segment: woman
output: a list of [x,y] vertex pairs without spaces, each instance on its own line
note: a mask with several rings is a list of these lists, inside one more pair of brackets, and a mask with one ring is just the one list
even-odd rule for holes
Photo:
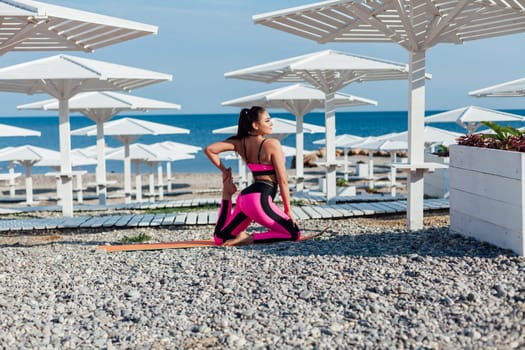
[[[263,137],[272,133],[272,122],[268,113],[264,108],[255,106],[249,109],[244,109],[240,112],[237,135],[225,140],[211,144],[205,148],[205,153],[214,165],[222,171],[223,185],[223,195],[219,215],[214,234],[214,238],[217,245],[234,245],[280,241],[285,240],[299,240],[300,232],[296,222],[291,213],[289,190],[284,156],[279,140]],[[231,173],[231,168],[226,168],[219,158],[219,154],[226,151],[235,151],[243,158],[253,175],[254,183],[241,191],[237,198],[235,209],[231,211],[232,203],[231,199],[236,190]],[[252,221],[266,227],[268,231],[251,235],[245,231]],[[284,208],[284,212],[272,202],[279,188]]]

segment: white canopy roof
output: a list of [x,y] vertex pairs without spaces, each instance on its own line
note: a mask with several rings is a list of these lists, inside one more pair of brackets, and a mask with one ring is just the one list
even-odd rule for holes
[[[277,134],[296,134],[296,121],[280,118],[270,118],[273,124],[272,131],[273,131],[272,135]],[[324,127],[313,124],[307,123],[303,123],[303,131],[306,133],[321,133],[325,131]],[[214,134],[226,134],[235,135],[237,132],[238,125],[232,125],[232,126],[216,129],[211,132]]]
[[[352,82],[359,82],[375,80],[407,79],[408,67],[404,64],[344,53],[332,50],[322,51],[272,62],[230,72],[223,74],[227,78],[233,78],[259,81],[268,83],[273,82],[308,82],[324,91],[336,91]],[[326,79],[330,75],[333,79]]]
[[202,150],[202,147],[171,141],[165,141],[154,144],[155,145],[159,145],[171,151],[174,151],[178,153],[187,153],[189,154],[196,153]]
[[0,35],[0,55],[8,51],[46,51],[53,50],[68,51],[72,50],[90,52],[103,47],[147,35],[157,33],[157,27],[123,19],[101,15],[94,13],[28,0],[0,0],[0,20],[2,24],[2,31]]
[[502,83],[481,89],[469,92],[469,95],[479,97],[520,97],[525,96],[525,78],[515,80],[511,81]]
[[58,98],[63,96],[55,85],[67,83],[73,91],[68,98],[80,92],[107,90],[130,90],[145,86],[162,81],[168,81],[172,80],[172,75],[101,61],[67,55],[57,55],[6,67],[0,69],[0,91],[17,92],[29,94],[46,93]]
[[[82,148],[78,148],[72,149],[72,154],[76,154],[89,158],[97,159],[97,150],[96,145],[92,145],[94,146],[89,146]],[[115,151],[117,149],[107,146],[104,147],[105,154],[108,154]]]
[[[435,127],[425,126],[423,134],[424,144],[427,146],[433,144],[442,144],[448,146],[448,145],[457,143],[457,138],[464,135],[463,134],[450,131]],[[388,139],[395,141],[408,141],[408,131],[405,131],[393,136]]]
[[425,118],[425,123],[442,123],[446,122],[451,123],[456,123],[466,129],[471,133],[475,131],[481,124],[480,123],[484,121],[500,122],[505,121],[511,121],[524,122],[525,118],[522,116],[476,106],[469,106],[460,108],[432,115]]
[[424,50],[440,42],[460,44],[466,41],[517,33],[525,30],[525,19],[523,12],[525,5],[522,1],[487,1],[409,0],[391,1],[371,0],[367,1],[357,0],[330,0],[253,16],[254,22],[310,39],[319,43],[334,42],[396,42],[410,51]]
[[[87,116],[91,110],[108,109],[114,114],[123,111],[144,111],[160,109],[175,109],[180,110],[181,106],[177,104],[146,98],[135,96],[128,94],[109,91],[95,91],[77,94],[69,100],[69,110],[81,112]],[[57,99],[47,99],[49,100],[40,101],[17,106],[17,109],[24,110],[40,109],[43,110],[59,110],[59,104]]]
[[408,150],[408,141],[395,141],[386,139],[386,140],[382,139],[378,139],[357,145],[356,147],[362,149],[368,150],[383,151],[389,152],[393,151]]
[[[312,87],[301,84],[296,84],[263,92],[223,102],[222,106],[234,106],[246,108],[256,105],[268,108],[281,108],[287,110],[295,115],[304,115],[314,109],[320,109],[324,107],[325,94],[321,91]],[[335,94],[335,103],[336,107],[349,107],[365,105],[377,105],[377,101],[372,100],[341,93]]]
[[[335,146],[338,147],[344,147],[348,144],[352,142],[362,141],[364,138],[360,136],[348,134],[343,134],[335,137]],[[313,141],[313,144],[326,144],[325,138]]]
[[0,161],[19,161],[21,162],[26,161],[35,162],[39,161],[43,159],[54,158],[60,158],[60,153],[54,150],[49,149],[35,146],[31,145],[21,145],[23,146],[12,147],[0,153]]
[[[104,134],[114,136],[131,136],[150,135],[173,134],[189,134],[190,130],[165,124],[157,123],[134,118],[129,118],[116,119],[108,122],[104,124]],[[71,131],[71,134],[77,136],[96,136],[97,134],[96,125],[89,126]]]
[[9,137],[30,136],[41,136],[41,132],[39,131],[23,128],[18,127],[5,124],[0,124],[0,137]]
[[[21,145],[23,146],[11,147],[2,151],[0,154],[0,161],[11,161],[35,163],[36,166],[60,166],[61,156],[60,152],[51,149],[30,145]],[[72,165],[75,166],[89,165],[96,164],[95,160],[87,158],[78,154],[72,154]]]

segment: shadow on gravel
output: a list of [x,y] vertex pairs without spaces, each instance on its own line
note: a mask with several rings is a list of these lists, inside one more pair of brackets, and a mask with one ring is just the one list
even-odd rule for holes
[[411,232],[392,232],[348,234],[327,233],[317,239],[295,243],[285,242],[266,245],[260,245],[243,247],[243,249],[252,249],[279,256],[302,256],[321,255],[367,257],[405,256],[416,260],[425,257],[471,257],[494,258],[502,255],[509,256],[516,255],[511,251],[498,248],[494,246],[455,234],[449,234],[448,227]]

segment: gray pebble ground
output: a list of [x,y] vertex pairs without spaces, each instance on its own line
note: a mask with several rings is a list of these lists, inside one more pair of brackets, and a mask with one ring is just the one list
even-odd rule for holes
[[307,221],[300,223],[306,233],[329,226],[329,230],[319,239],[297,243],[278,243],[266,245],[224,248],[220,247],[156,251],[107,253],[94,249],[100,244],[117,242],[123,237],[145,232],[158,241],[211,238],[212,226],[101,232],[65,233],[55,236],[34,236],[0,237],[0,347],[6,349],[374,349],[525,349],[525,259],[485,244],[448,233],[448,215],[431,219],[422,232],[405,232],[403,219],[390,218]]

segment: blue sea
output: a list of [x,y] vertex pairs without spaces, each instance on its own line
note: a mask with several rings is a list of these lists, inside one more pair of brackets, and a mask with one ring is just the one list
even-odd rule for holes
[[[182,114],[164,115],[145,114],[140,116],[134,115],[129,117],[152,121],[189,129],[191,134],[183,134],[152,136],[142,136],[136,142],[148,144],[169,140],[204,147],[213,142],[223,139],[227,135],[213,134],[212,130],[237,124],[238,114],[204,114],[186,115]],[[362,136],[375,136],[392,132],[400,132],[408,129],[407,111],[367,112],[336,112],[336,134],[352,134]],[[0,138],[0,149],[9,146],[17,146],[27,144],[59,150],[58,117],[54,116],[39,117],[0,117],[0,123],[33,129],[42,132],[42,137],[10,137]],[[208,173],[217,171],[211,164],[203,152],[199,152],[194,159],[174,162],[172,168],[174,172],[191,172]],[[72,148],[80,148],[95,145],[95,137],[72,136]],[[88,118],[76,115],[71,115],[71,129],[73,130],[94,124]],[[324,134],[305,134],[305,150],[315,150],[320,147],[311,142],[324,138]],[[305,122],[324,126],[324,114],[320,112],[305,115]],[[123,173],[123,163],[119,161],[107,161],[107,172]],[[464,129],[455,124],[441,123],[433,126],[457,132],[464,133]],[[291,135],[282,141],[284,145],[295,146],[295,135]],[[122,146],[117,140],[111,137],[106,137],[106,143],[112,147]],[[293,116],[288,113],[271,113],[271,116],[294,120]],[[33,173],[43,173],[51,170],[44,167],[33,167]],[[237,161],[225,161],[232,169],[237,170]],[[525,110],[507,110],[508,112],[525,116]],[[0,162],[0,172],[7,172],[7,163]],[[94,172],[94,166],[83,167],[90,172]],[[24,172],[23,168],[17,165],[16,171]],[[427,115],[437,113],[442,111],[428,111]],[[524,125],[513,123],[507,124],[517,127]],[[115,119],[124,117],[126,115],[118,115]],[[288,168],[291,161],[288,157]]]

